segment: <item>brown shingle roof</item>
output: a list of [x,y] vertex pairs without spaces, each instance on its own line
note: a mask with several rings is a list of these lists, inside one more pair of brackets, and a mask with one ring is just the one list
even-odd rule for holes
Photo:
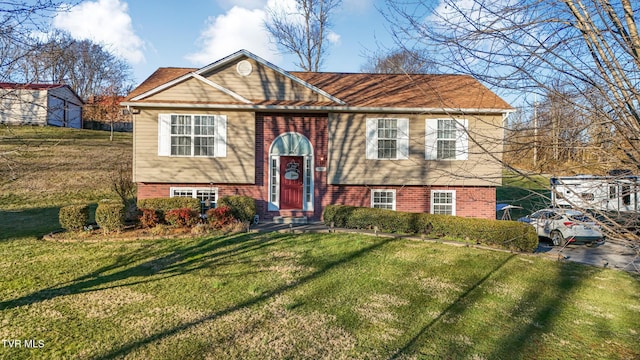
[[[390,74],[330,73],[295,72],[289,73],[345,102],[347,106],[360,107],[430,108],[475,109],[511,109],[510,105],[472,77],[464,75]],[[160,68],[127,96],[125,101],[187,74],[199,70],[192,68]],[[257,105],[324,106],[339,105],[334,103],[298,102],[293,103],[284,101],[250,99]],[[183,103],[194,103],[189,100]]]
[[191,72],[197,71],[199,69],[191,68],[163,67],[158,69],[137,87],[128,94],[124,100],[127,101],[137,96],[173,80],[174,80]]
[[350,106],[363,107],[433,108],[498,109],[511,109],[510,105],[503,100],[472,77],[464,75],[396,74],[364,74],[291,72],[291,74],[327,92],[344,101]]

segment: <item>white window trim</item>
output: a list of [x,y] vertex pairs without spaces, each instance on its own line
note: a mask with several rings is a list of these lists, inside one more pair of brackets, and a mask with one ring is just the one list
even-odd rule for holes
[[[366,118],[366,159],[377,160],[404,160],[409,158],[409,118]],[[378,158],[378,120],[382,119],[390,119],[397,120],[397,149],[395,158]]]
[[[227,157],[227,115],[205,114],[193,114],[163,113],[158,115],[158,156],[179,157],[197,157],[208,158]],[[216,119],[214,120],[215,132],[214,136],[215,138],[215,147],[213,156],[205,155],[171,155],[171,117],[175,115],[178,116],[191,116],[193,120],[193,116],[212,116]]]
[[217,204],[219,195],[219,192],[217,187],[170,187],[170,198],[176,197],[175,195],[174,197],[174,192],[179,191],[191,191],[192,193],[192,198],[198,198],[197,196],[197,192],[200,191],[211,191],[215,192],[214,201],[215,204]]
[[[450,161],[468,160],[469,151],[468,128],[468,119],[439,118],[433,119],[425,119],[425,160]],[[457,125],[456,150],[456,159],[438,159],[437,154],[437,126],[438,120],[455,120]]]
[[434,194],[437,193],[451,193],[452,195],[452,211],[451,215],[455,216],[456,214],[456,205],[457,201],[456,196],[456,190],[431,190],[430,205],[430,213],[434,215],[434,206],[435,204],[433,200],[434,198]]
[[394,189],[373,189],[371,190],[370,203],[370,207],[374,209],[374,198],[375,192],[389,192],[393,193],[393,195],[392,210],[396,211],[397,197],[396,190]]

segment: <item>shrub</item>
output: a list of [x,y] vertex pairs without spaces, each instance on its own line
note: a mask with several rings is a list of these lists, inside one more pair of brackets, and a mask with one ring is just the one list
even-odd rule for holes
[[61,227],[69,231],[77,231],[82,230],[84,226],[88,223],[89,215],[89,209],[88,205],[70,205],[61,208],[59,212],[59,220]]
[[120,231],[124,227],[125,221],[125,206],[119,202],[100,202],[96,210],[95,217],[96,222],[101,229],[106,233],[113,231]]
[[175,197],[171,198],[158,198],[138,199],[137,204],[138,208],[142,208],[153,209],[159,211],[164,214],[168,211],[173,209],[177,209],[188,208],[196,212],[200,213],[200,200],[195,198],[185,197]]
[[169,225],[179,227],[189,227],[193,226],[197,224],[199,220],[199,212],[193,210],[189,208],[180,208],[178,209],[171,209],[165,213],[165,220]]
[[237,195],[232,196],[226,196],[219,199],[217,203],[217,207],[228,207],[230,208],[234,218],[235,218],[241,222],[252,222],[254,217],[257,213],[256,202],[253,198],[247,196]]
[[363,229],[372,229],[376,227],[382,232],[416,234],[422,234],[440,237],[448,237],[473,241],[484,244],[500,246],[507,249],[528,252],[532,252],[537,248],[538,240],[536,232],[530,225],[511,221],[501,221],[489,219],[466,218],[453,216],[418,213],[399,212],[381,209],[356,207],[341,205],[330,205],[325,208],[323,216],[325,224],[330,225],[332,221],[336,227]]
[[140,209],[141,213],[138,219],[141,225],[145,228],[150,228],[154,227],[160,223],[160,217],[157,210],[153,209],[143,208]]
[[236,218],[234,216],[230,207],[226,206],[219,206],[213,209],[209,209],[206,214],[207,215],[208,223],[215,229],[220,229],[232,223],[236,222]]

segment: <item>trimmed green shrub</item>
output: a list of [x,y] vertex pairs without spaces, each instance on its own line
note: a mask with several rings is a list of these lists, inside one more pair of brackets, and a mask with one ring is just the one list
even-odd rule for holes
[[220,198],[217,203],[217,207],[229,207],[234,217],[241,222],[252,222],[254,217],[257,213],[256,201],[252,198],[247,196],[237,195],[227,196]]
[[181,208],[179,209],[171,209],[165,213],[165,220],[169,225],[179,227],[190,227],[196,225],[199,221],[199,212],[189,208]]
[[104,233],[108,233],[114,231],[119,231],[125,226],[125,206],[119,202],[100,202],[96,210],[95,219],[99,227],[103,229]]
[[78,231],[83,229],[88,222],[89,218],[89,209],[88,205],[71,205],[60,208],[59,215],[59,220],[61,227],[69,231]]
[[329,225],[333,222],[334,226],[338,227],[360,229],[377,229],[382,232],[413,234],[423,234],[436,237],[449,237],[455,239],[461,239],[489,245],[493,245],[512,250],[528,252],[532,252],[538,247],[538,240],[536,232],[530,225],[512,221],[502,221],[489,219],[467,218],[444,215],[402,212],[372,208],[356,207],[341,205],[328,205],[323,214],[325,224]]
[[142,208],[153,209],[162,212],[163,214],[172,209],[177,209],[188,208],[199,213],[201,208],[200,200],[195,198],[185,197],[174,197],[172,198],[158,198],[138,199],[137,204],[138,208]]

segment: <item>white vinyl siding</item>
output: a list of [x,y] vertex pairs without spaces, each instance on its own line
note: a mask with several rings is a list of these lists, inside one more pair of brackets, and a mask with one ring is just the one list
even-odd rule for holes
[[386,159],[397,160],[408,159],[409,147],[409,120],[405,118],[371,118],[366,120],[366,159]]
[[468,120],[464,119],[459,120],[451,119],[427,119],[425,122],[425,160],[468,160]]
[[159,114],[158,121],[158,156],[167,156],[226,157],[226,116],[222,115],[199,115],[177,114]]
[[431,213],[435,214],[456,215],[456,194],[455,190],[440,191],[435,190],[431,192]]
[[395,190],[372,190],[371,195],[371,208],[379,208],[392,210],[396,210],[396,195]]

